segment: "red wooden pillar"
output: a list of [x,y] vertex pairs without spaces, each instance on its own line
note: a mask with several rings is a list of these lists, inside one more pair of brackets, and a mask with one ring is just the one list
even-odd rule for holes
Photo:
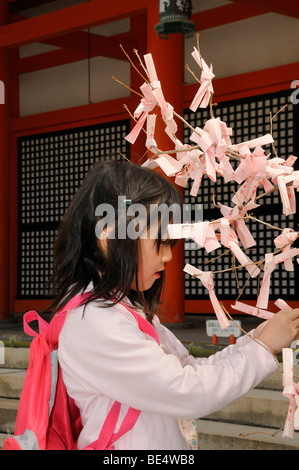
[[[159,38],[153,26],[159,22],[159,0],[149,1],[147,13],[147,52],[152,54],[156,69],[158,78],[160,80],[165,99],[173,106],[175,111],[182,116],[183,112],[183,91],[184,69],[184,37],[182,33],[169,35],[169,39],[165,40]],[[171,262],[167,264],[166,271],[166,279],[165,290],[162,304],[159,313],[160,320],[164,323],[176,323],[184,321],[184,275],[183,271],[184,263],[184,252],[183,241],[179,241],[173,250],[173,257]],[[157,118],[155,138],[159,149],[167,151],[174,148],[173,142],[169,138],[165,132],[165,124]],[[177,136],[182,142],[183,138],[183,127],[181,121],[177,120],[178,126]]]
[[[10,162],[9,153],[9,118],[7,96],[8,96],[9,76],[8,54],[6,50],[0,47],[0,69],[1,91],[4,89],[4,98],[5,102],[0,104],[0,318],[5,318],[9,312],[9,229],[10,225],[9,212],[9,166]],[[0,27],[8,22],[8,4],[5,0],[0,3]]]

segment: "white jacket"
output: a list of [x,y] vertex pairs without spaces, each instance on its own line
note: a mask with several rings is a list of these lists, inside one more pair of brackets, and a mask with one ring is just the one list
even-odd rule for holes
[[158,318],[154,317],[154,325],[159,336],[160,344],[139,330],[136,319],[120,304],[105,309],[98,300],[87,305],[83,316],[83,306],[69,312],[60,335],[58,355],[68,393],[75,401],[80,410],[83,427],[78,444],[79,450],[98,438],[103,423],[114,400],[122,403],[120,418],[122,420],[128,408],[132,407],[142,411],[133,429],[115,443],[115,450],[145,449],[156,450],[180,450],[189,448],[178,423],[178,419],[194,419],[203,417],[226,406],[244,394],[277,369],[277,365],[272,355],[254,341],[246,336],[240,337],[236,343],[208,358],[194,358],[173,334],[159,322]]

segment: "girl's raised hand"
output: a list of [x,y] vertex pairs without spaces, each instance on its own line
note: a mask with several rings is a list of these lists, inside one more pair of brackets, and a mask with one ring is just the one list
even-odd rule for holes
[[260,329],[257,339],[264,343],[269,348],[273,354],[278,354],[283,348],[287,348],[298,336],[299,330],[299,308],[294,309],[284,309],[276,313],[271,319],[267,321],[264,327]]

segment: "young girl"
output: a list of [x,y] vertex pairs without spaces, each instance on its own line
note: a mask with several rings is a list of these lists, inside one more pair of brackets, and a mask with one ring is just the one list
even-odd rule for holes
[[[80,411],[83,427],[77,446],[80,450],[98,438],[105,419],[114,401],[122,403],[118,427],[130,407],[141,411],[134,427],[117,440],[114,445],[115,450],[144,449],[189,449],[179,421],[203,417],[224,407],[244,394],[277,369],[276,361],[269,351],[245,335],[238,339],[237,343],[206,359],[192,357],[172,333],[161,325],[155,313],[159,305],[166,263],[171,259],[171,242],[164,233],[162,216],[157,219],[156,233],[151,226],[150,210],[154,205],[181,206],[181,198],[174,186],[156,172],[126,162],[108,161],[95,165],[74,198],[61,225],[54,251],[55,265],[52,286],[57,295],[53,304],[56,312],[76,295],[87,291],[88,296],[83,305],[69,311],[60,335],[58,356],[68,393],[75,401]],[[299,309],[289,311],[281,311],[251,334],[274,353],[289,345],[297,334],[299,326]],[[141,221],[136,225],[140,236],[120,236],[120,231],[134,221],[128,210],[133,203],[146,210],[146,226],[140,229]],[[131,307],[154,326],[160,343],[139,329],[137,321],[125,306]],[[100,208],[115,209],[108,217]]]

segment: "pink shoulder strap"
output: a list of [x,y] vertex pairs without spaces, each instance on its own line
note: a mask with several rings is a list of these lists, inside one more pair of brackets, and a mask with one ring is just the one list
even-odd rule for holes
[[[101,431],[99,438],[89,446],[89,449],[102,450],[100,449],[112,450],[114,442],[127,432],[133,428],[141,412],[141,411],[133,408],[129,408],[117,433],[113,433],[119,416],[121,405],[119,402],[114,402],[108,414]],[[154,327],[143,317],[125,304],[121,303],[127,310],[131,312],[137,322],[139,329],[156,340],[159,345],[159,337]]]
[[[23,317],[23,326],[24,332],[30,336],[36,337],[34,336],[36,336],[40,333],[46,332],[49,324],[43,318],[39,316],[37,312],[32,310],[25,313]],[[34,331],[29,325],[32,321],[34,321],[37,320],[38,322],[39,332]]]
[[[129,408],[123,420],[117,433],[114,432],[119,416],[121,405],[119,402],[115,401],[112,406],[103,425],[98,439],[83,450],[113,450],[113,446],[114,442],[126,433],[133,428],[141,412],[141,411],[133,408]],[[159,337],[154,327],[143,317],[125,304],[119,303],[131,312],[137,322],[139,329],[156,340],[159,345]]]
[[131,308],[126,305],[122,303],[121,304],[129,311],[130,311],[138,323],[139,329],[156,340],[159,345],[159,338],[157,333],[154,327],[143,317]]

